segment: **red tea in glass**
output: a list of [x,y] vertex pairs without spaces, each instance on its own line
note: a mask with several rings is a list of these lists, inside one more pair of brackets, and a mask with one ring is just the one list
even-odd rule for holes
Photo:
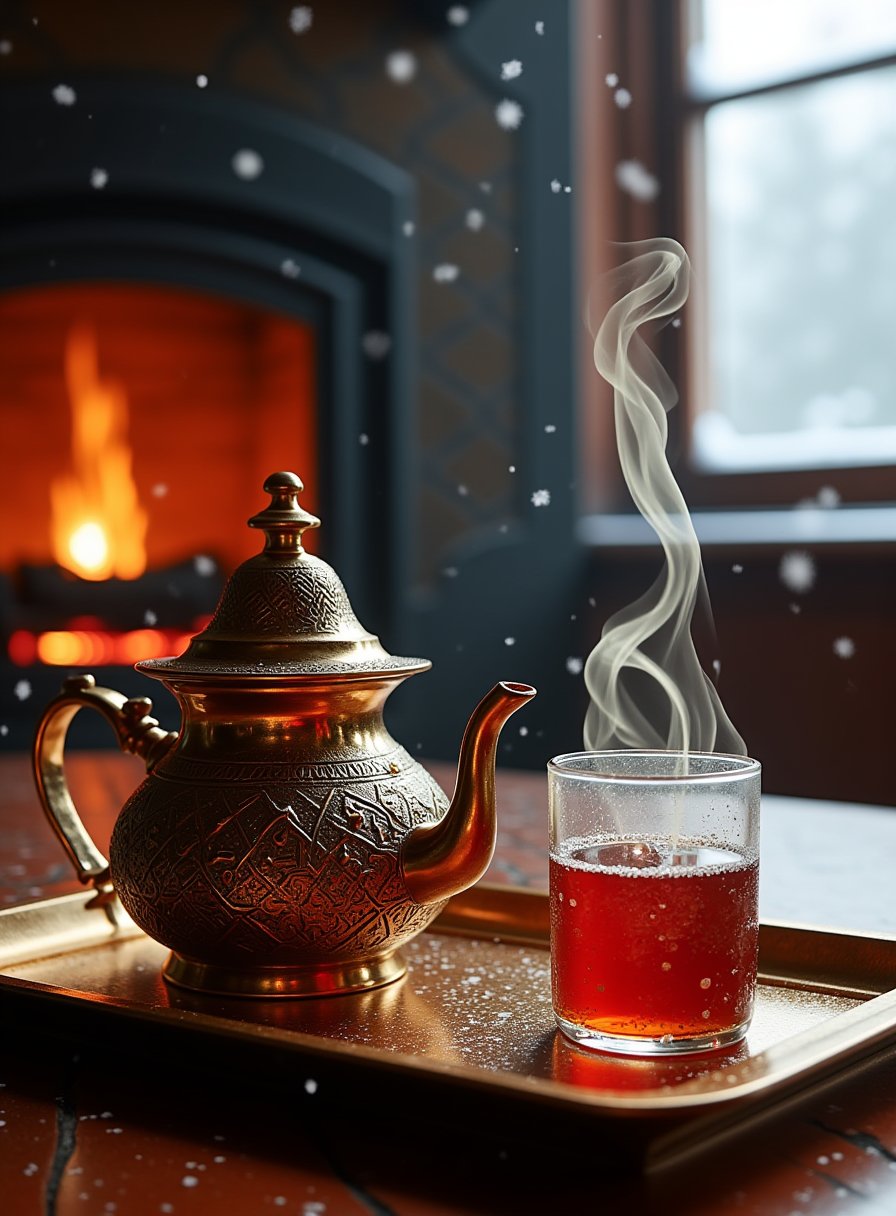
[[758,863],[729,850],[698,845],[663,849],[647,842],[568,840],[550,860],[553,1004],[559,1022],[600,1035],[643,1037],[667,1041],[731,1039],[731,1030],[745,1025],[751,1016],[757,963],[758,933],[757,911]]
[[752,1013],[757,969],[760,764],[747,757],[713,753],[633,750],[568,753],[549,761],[552,1002],[557,1024],[565,1036],[577,1045],[623,1055],[662,1056],[727,1047],[744,1039]]

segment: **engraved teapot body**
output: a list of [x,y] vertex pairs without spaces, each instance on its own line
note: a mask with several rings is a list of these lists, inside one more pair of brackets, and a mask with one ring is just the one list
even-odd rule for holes
[[[297,504],[301,483],[291,474],[275,474],[265,483],[273,503],[249,522],[267,532],[265,551],[241,566],[228,583],[211,624],[176,658],[146,661],[137,668],[167,684],[183,712],[181,730],[168,734],[151,716],[151,703],[97,687],[90,676],[74,676],[44,714],[35,740],[35,771],[42,802],[81,878],[97,888],[100,903],[118,897],[134,922],[173,951],[164,972],[176,984],[205,991],[261,996],[318,995],[373,987],[398,978],[406,969],[397,948],[428,925],[449,895],[474,883],[490,862],[495,838],[494,759],[498,735],[505,719],[535,692],[527,685],[497,684],[472,715],[462,746],[455,797],[450,801],[429,774],[389,734],[382,717],[385,699],[405,677],[429,669],[428,661],[392,657],[359,625],[335,571],[301,547],[302,531],[318,523]],[[68,795],[63,768],[64,737],[73,715],[84,705],[97,709],[112,723],[122,747],[145,758],[149,774],[124,805],[113,832],[108,863],[89,838]]]

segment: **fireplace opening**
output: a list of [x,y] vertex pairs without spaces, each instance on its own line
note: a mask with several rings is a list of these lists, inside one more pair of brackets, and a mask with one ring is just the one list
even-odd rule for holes
[[[245,302],[172,286],[97,282],[8,290],[0,299],[0,394],[6,439],[0,458],[0,517],[9,522],[0,532],[0,658],[13,699],[4,696],[4,727],[16,732],[15,703],[52,695],[68,671],[85,669],[133,694],[133,662],[180,651],[210,617],[227,573],[259,549],[259,538],[245,526],[248,515],[263,505],[260,485],[289,452],[306,485],[302,505],[317,511],[318,410],[315,326]],[[23,729],[30,729],[31,713],[22,713]],[[157,698],[161,689],[140,689]]]

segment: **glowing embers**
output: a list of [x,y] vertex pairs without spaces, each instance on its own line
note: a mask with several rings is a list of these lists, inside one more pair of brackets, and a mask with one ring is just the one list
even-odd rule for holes
[[96,335],[91,325],[76,324],[68,332],[65,355],[65,374],[71,409],[71,443],[72,471],[53,480],[51,487],[53,554],[59,565],[87,580],[103,580],[113,576],[129,580],[138,578],[146,568],[145,540],[148,517],[139,502],[132,472],[132,453],[127,441],[128,403],[124,387],[116,381],[103,379],[99,371]]
[[117,631],[96,627],[53,630],[36,633],[18,629],[10,635],[7,645],[8,658],[17,666],[26,667],[38,661],[50,666],[79,667],[106,665],[131,666],[142,659],[159,658],[181,653],[189,643],[194,633],[205,627],[210,618],[202,617],[195,621],[190,632],[179,629],[145,629]]

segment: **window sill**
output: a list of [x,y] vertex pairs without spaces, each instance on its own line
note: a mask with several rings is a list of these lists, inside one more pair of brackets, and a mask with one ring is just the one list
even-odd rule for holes
[[[868,506],[843,506],[827,509],[815,507],[780,509],[708,510],[692,512],[692,519],[701,548],[706,550],[750,547],[775,548],[795,546],[851,546],[855,545],[896,546],[896,504]],[[632,512],[584,515],[577,524],[578,540],[587,547],[604,550],[638,550],[656,548],[660,545],[655,533],[642,517]]]

